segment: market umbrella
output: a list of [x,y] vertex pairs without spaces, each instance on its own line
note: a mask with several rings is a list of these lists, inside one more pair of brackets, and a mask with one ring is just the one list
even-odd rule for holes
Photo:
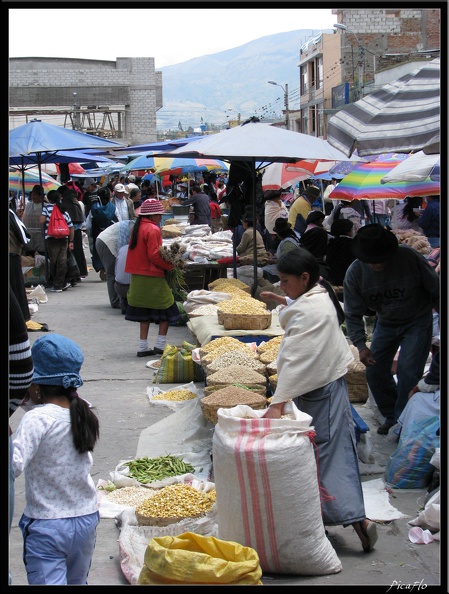
[[[75,151],[84,151],[94,149],[110,149],[114,147],[123,147],[122,143],[117,142],[43,122],[37,119],[33,119],[29,122],[10,131],[9,136],[9,158],[22,158],[21,163],[22,171],[25,166],[25,161],[31,155],[36,156],[40,179],[42,174],[42,165],[45,156],[51,154],[55,159],[58,152]],[[47,254],[45,254],[46,268],[46,275],[48,280],[48,269]]]
[[426,154],[422,151],[419,151],[409,156],[395,167],[380,180],[382,184],[401,181],[423,181],[429,178],[433,181],[440,181],[440,154]]
[[158,161],[155,167],[155,175],[168,174],[177,176],[188,175],[186,174],[202,171],[227,171],[229,167],[224,161],[212,158],[196,157],[187,158],[167,156],[167,157],[158,159]]
[[408,196],[424,196],[440,194],[440,184],[427,178],[422,181],[411,181],[393,182],[386,184],[381,184],[381,179],[387,175],[392,169],[407,159],[407,155],[403,153],[389,153],[379,156],[370,162],[357,165],[347,176],[343,178],[333,191],[329,195],[329,200],[342,200],[346,201],[359,200],[376,200],[389,199],[402,200]]
[[42,172],[42,179],[40,179],[38,170],[29,169],[25,171],[13,170],[9,169],[9,189],[19,192],[21,191],[29,194],[35,185],[42,185],[45,193],[51,190],[56,190],[60,185],[54,178],[47,174]]
[[420,150],[440,132],[440,57],[422,64],[414,70],[342,109],[329,119],[327,137],[329,143],[340,150],[347,156],[351,156],[356,148],[359,156],[372,155],[388,152],[409,152]]
[[272,190],[285,189],[301,181],[318,175],[326,172],[337,163],[334,161],[309,160],[305,159],[292,163],[273,163],[267,166],[263,172],[262,179],[262,190]]
[[[167,156],[180,157],[206,157],[225,160],[237,168],[245,175],[251,179],[251,199],[253,215],[253,220],[257,221],[256,202],[256,189],[257,175],[261,166],[265,167],[272,162],[284,162],[293,163],[301,159],[347,160],[345,155],[320,138],[299,133],[266,124],[253,117],[240,125],[213,135],[206,136],[174,150]],[[257,252],[255,247],[254,254],[254,279],[253,294],[257,286]],[[256,225],[253,225],[254,235],[254,247],[256,244]]]

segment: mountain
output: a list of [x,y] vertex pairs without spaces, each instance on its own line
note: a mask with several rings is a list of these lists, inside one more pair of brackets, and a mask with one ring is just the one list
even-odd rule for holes
[[[289,99],[289,106],[291,110],[299,108],[299,71],[298,67],[300,47],[308,40],[321,32],[320,30],[304,29],[266,36],[233,49],[192,59],[182,63],[160,68],[162,73],[163,95],[163,107],[157,113],[157,130],[177,130],[180,122],[183,130],[199,128],[201,124],[225,125],[229,119],[237,119],[240,112],[242,121],[253,115],[263,119],[281,119],[284,105],[284,91],[281,87],[268,84],[269,80],[275,81],[284,88],[288,83]],[[331,29],[322,32],[332,33]]]

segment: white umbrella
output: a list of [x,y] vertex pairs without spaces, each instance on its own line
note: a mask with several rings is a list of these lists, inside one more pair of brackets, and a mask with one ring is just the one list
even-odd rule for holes
[[437,181],[435,178],[437,174],[439,181],[440,154],[425,154],[422,150],[411,155],[394,168],[380,180],[382,184],[387,184],[393,182],[409,181],[414,182],[424,181],[429,177],[435,181]]
[[[213,135],[203,137],[184,146],[166,153],[162,156],[206,157],[210,157],[231,162],[230,180],[234,164],[242,173],[242,179],[251,179],[251,199],[253,210],[253,220],[257,221],[256,204],[256,184],[258,171],[273,162],[283,162],[292,163],[302,159],[311,159],[333,161],[354,160],[354,156],[350,159],[323,139],[279,128],[263,123],[254,117],[240,125]],[[253,293],[257,285],[256,225],[254,224],[254,280]],[[357,157],[356,160],[363,161]],[[227,192],[228,198],[231,194]]]

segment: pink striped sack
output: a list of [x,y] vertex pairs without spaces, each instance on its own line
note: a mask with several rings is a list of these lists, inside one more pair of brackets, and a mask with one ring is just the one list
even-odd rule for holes
[[314,447],[311,439],[315,433],[310,424],[313,417],[300,411],[292,401],[286,405],[286,413],[292,418],[274,419],[263,419],[264,410],[255,410],[245,405],[239,405],[229,409],[218,409],[218,420],[213,437],[213,467],[217,498],[218,534],[220,539],[233,541],[255,549],[259,557],[262,570],[267,573],[309,575],[326,575],[341,572],[342,565],[334,549],[326,536],[321,514],[320,496]]

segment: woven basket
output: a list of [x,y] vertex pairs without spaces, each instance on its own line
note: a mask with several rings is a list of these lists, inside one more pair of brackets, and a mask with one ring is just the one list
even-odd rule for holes
[[345,377],[347,385],[349,398],[350,402],[358,402],[365,403],[368,398],[368,388],[365,371],[348,371]]
[[[243,314],[223,313],[219,318],[219,322],[223,325],[225,330],[263,330],[269,328],[272,322],[272,313],[267,311],[267,313],[259,314]],[[220,322],[220,317],[222,318],[222,322]]]
[[[232,408],[238,405],[235,403],[231,404],[227,404],[225,400],[221,403],[208,404],[205,397],[199,401],[201,406],[203,417],[215,425],[218,421],[218,417],[217,412],[219,408]],[[250,393],[251,398],[246,399],[242,398],[242,402],[239,404],[244,404],[256,410],[261,410],[267,408],[267,397],[252,393]]]
[[225,388],[229,386],[235,386],[242,387],[247,390],[251,393],[260,395],[265,397],[266,391],[266,386],[256,385],[246,385],[228,384],[223,385],[217,385],[207,386],[204,388],[204,392],[205,396],[206,396],[220,389]]

